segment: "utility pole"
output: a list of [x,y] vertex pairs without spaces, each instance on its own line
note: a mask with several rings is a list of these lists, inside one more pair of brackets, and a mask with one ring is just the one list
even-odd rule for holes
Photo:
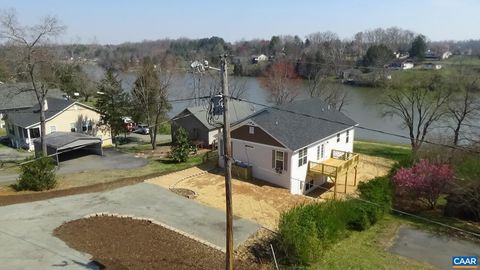
[[233,225],[232,202],[231,173],[232,159],[232,155],[230,131],[229,111],[228,90],[227,59],[225,54],[221,58],[221,69],[223,96],[223,104],[224,108],[223,115],[224,120],[223,129],[224,151],[225,186],[226,202],[226,270],[233,270],[234,257],[233,254]]

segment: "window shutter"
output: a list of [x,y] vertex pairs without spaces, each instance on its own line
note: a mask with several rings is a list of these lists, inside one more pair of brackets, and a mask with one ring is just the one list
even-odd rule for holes
[[272,150],[272,168],[275,168],[275,150]]
[[288,153],[286,152],[284,152],[284,170],[287,171],[288,169]]

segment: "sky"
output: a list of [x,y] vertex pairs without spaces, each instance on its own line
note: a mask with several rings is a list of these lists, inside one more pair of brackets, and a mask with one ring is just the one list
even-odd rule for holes
[[50,15],[58,17],[63,24],[67,26],[67,30],[58,42],[65,43],[79,42],[84,43],[97,42],[103,44],[117,44],[129,41],[155,40],[165,38],[198,38],[218,36],[230,42],[257,38],[268,39],[273,35],[297,35],[302,38],[311,33],[327,31],[337,32],[341,38],[351,38],[357,32],[380,27],[384,28],[395,26],[426,35],[431,40],[455,40],[480,39],[480,0],[301,0],[238,0],[234,1],[194,0],[63,0],[0,0],[2,9],[15,9],[22,24],[31,25],[37,23],[43,16]]

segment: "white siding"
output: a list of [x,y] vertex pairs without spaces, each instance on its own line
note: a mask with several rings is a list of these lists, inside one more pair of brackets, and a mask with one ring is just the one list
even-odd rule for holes
[[219,130],[221,129],[216,129],[218,130],[212,130],[208,132],[208,139],[209,145],[212,145],[216,139],[216,136],[219,134],[221,134]]
[[[307,160],[310,161],[320,162],[321,161],[330,158],[331,153],[332,149],[346,151],[352,153],[353,149],[354,129],[350,129],[349,134],[349,141],[350,142],[346,143],[346,131],[340,133],[340,142],[337,143],[337,137],[335,133],[327,139],[320,141],[308,146],[307,155]],[[304,187],[304,183],[307,179],[306,180],[307,173],[308,163],[298,168],[299,158],[299,149],[294,152],[291,158],[290,164],[292,165],[291,174],[291,186],[290,191],[294,194],[302,194],[305,192]],[[317,157],[317,147],[321,145],[324,144],[324,159],[318,160]],[[314,185],[318,185],[323,184],[324,179],[315,179]]]
[[[260,144],[234,139],[232,139],[233,155],[234,160],[244,162],[252,166],[252,173],[253,177],[262,180],[269,182],[275,185],[281,186],[286,188],[290,188],[289,174],[291,165],[288,161],[287,168],[281,174],[277,173],[273,167],[272,169],[272,150],[282,151],[287,153],[289,158],[291,156],[291,152],[287,149],[283,148]],[[223,168],[223,157],[219,157],[219,163]]]
[[[299,149],[293,152],[289,150],[282,148],[232,139],[233,152],[233,156],[235,160],[241,161],[252,165],[252,169],[253,177],[290,189],[291,194],[301,194],[305,193],[305,184],[308,165],[308,161],[313,161],[318,162],[330,158],[332,149],[353,152],[354,130],[353,128],[349,130],[349,142],[346,144],[346,131],[340,132],[340,141],[337,143],[337,135],[333,134],[329,137],[325,139],[308,146],[307,155],[307,163],[302,166],[298,167],[299,159]],[[272,168],[272,150],[275,150],[287,152],[289,158],[287,171],[280,174],[276,173],[274,168]],[[317,160],[317,147],[324,143],[324,159]],[[324,184],[325,179],[315,179],[314,185]],[[223,157],[219,156],[219,165],[223,168]],[[245,147],[247,145],[252,147]]]

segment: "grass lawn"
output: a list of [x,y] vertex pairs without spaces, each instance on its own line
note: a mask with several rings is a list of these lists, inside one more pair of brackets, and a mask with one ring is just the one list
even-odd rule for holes
[[392,215],[387,215],[381,221],[367,230],[362,232],[352,232],[347,238],[340,241],[324,254],[324,259],[319,263],[309,269],[336,269],[340,270],[347,269],[437,269],[431,266],[411,260],[407,258],[395,255],[386,250],[392,243],[397,230],[400,225],[410,223]]
[[390,159],[395,161],[399,161],[409,157],[411,151],[409,146],[404,144],[392,144],[375,142],[363,141],[354,141],[354,145],[353,150],[356,153],[385,158]]
[[0,137],[4,136],[8,133],[6,133],[6,129],[2,128],[0,128]]

